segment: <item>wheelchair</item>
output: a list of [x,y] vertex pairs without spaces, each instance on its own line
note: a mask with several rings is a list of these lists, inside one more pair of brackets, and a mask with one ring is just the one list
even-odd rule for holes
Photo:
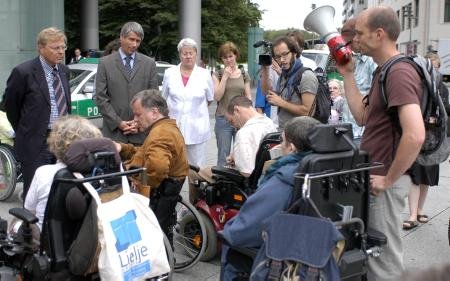
[[[381,246],[387,243],[386,236],[378,231],[366,228],[369,220],[368,214],[369,202],[369,170],[382,167],[382,163],[371,163],[369,156],[366,152],[360,151],[352,141],[352,130],[350,124],[328,125],[321,124],[316,126],[311,132],[308,138],[312,146],[313,153],[306,156],[300,162],[295,175],[295,185],[292,202],[296,202],[300,199],[304,198],[310,206],[309,215],[316,216],[330,220],[341,233],[345,240],[345,248],[338,262],[341,280],[366,280],[367,267],[369,257],[377,258],[382,252]],[[232,250],[228,256],[228,261],[240,271],[241,280],[248,280],[257,250],[247,248],[231,247]],[[226,240],[222,242],[230,246]]]
[[15,191],[16,184],[23,181],[22,176],[21,166],[20,162],[16,160],[14,149],[13,147],[9,145],[4,143],[0,143],[0,177],[4,179],[0,182],[5,184],[4,188],[0,188],[0,201],[4,201],[9,199]]
[[[142,168],[121,172],[117,172],[107,169],[103,169],[104,173],[79,179],[74,177],[73,173],[67,168],[63,168],[56,173],[50,190],[38,247],[32,245],[31,226],[39,220],[25,208],[15,208],[10,210],[10,214],[23,221],[20,233],[14,237],[5,233],[6,221],[0,221],[0,280],[31,280],[35,281],[48,280],[100,280],[96,267],[99,248],[98,241],[95,237],[97,223],[96,219],[87,224],[88,217],[96,217],[96,208],[90,208],[93,200],[81,183],[90,182],[104,192],[106,198],[113,199],[121,194],[120,181],[122,176],[126,176],[142,172]],[[164,242],[171,270],[168,274],[156,277],[150,280],[171,280],[174,264],[172,248],[166,237]],[[101,156],[94,153],[94,159],[110,159],[114,157],[114,152],[102,152]],[[94,239],[79,239],[83,228],[94,235],[81,237],[90,237]],[[72,264],[75,258],[84,261],[82,266]],[[73,243],[78,240],[79,244],[77,248]],[[107,163],[104,167],[110,167]]]
[[[226,222],[237,214],[240,208],[249,196],[256,190],[259,179],[263,171],[264,164],[271,159],[270,154],[270,149],[276,145],[281,143],[281,132],[270,133],[264,137],[259,145],[255,160],[255,167],[250,177],[246,178],[236,170],[228,168],[215,166],[211,168],[215,182],[211,183],[204,181],[198,181],[195,185],[198,190],[199,197],[194,204],[200,214],[206,229],[206,248],[201,260],[208,261],[215,257],[220,248],[220,243],[217,237],[217,232],[222,230]],[[200,168],[190,165],[191,170],[198,172]]]

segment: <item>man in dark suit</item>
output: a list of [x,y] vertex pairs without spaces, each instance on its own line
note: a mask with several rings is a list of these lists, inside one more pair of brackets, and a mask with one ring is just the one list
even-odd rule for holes
[[5,96],[6,111],[8,119],[16,133],[14,146],[18,159],[22,164],[22,169],[24,182],[22,195],[24,199],[33,178],[36,169],[42,165],[55,163],[55,156],[48,151],[46,139],[53,124],[59,117],[70,113],[71,105],[70,89],[68,79],[70,70],[62,63],[65,54],[67,38],[62,31],[54,27],[50,27],[42,30],[37,37],[37,48],[39,53],[38,57],[20,64],[13,69],[7,81]]
[[138,131],[137,125],[133,120],[133,113],[129,105],[134,95],[142,90],[151,89],[157,89],[157,77],[155,60],[136,51],[144,37],[144,32],[140,24],[135,22],[129,22],[123,25],[120,35],[120,46],[119,51],[100,59],[96,79],[96,90],[95,101],[103,118],[103,123],[102,132],[104,136],[119,142],[140,145],[145,141],[145,133]]

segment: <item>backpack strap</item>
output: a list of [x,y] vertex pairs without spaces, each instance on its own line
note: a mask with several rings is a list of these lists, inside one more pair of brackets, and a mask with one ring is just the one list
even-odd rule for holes
[[[298,71],[294,81],[293,81],[292,85],[300,85],[302,78],[304,72],[308,70],[313,72],[314,74],[314,71],[310,68],[302,66],[299,71]],[[308,111],[308,116],[312,117],[314,114],[314,110],[316,105],[317,99],[317,95],[316,95],[312,104],[309,113]],[[298,94],[300,99],[301,99],[301,94],[296,86],[294,87],[294,91]]]
[[[381,97],[382,101],[387,111],[388,105],[388,101],[386,93],[386,84],[388,73],[390,69],[395,63],[400,62],[405,62],[411,65],[416,71],[419,75],[422,80],[424,76],[421,69],[417,65],[413,60],[412,56],[407,56],[400,54],[395,56],[389,60],[383,65],[381,69],[379,82],[381,91]],[[426,107],[428,99],[427,95],[423,95],[422,98],[421,104],[420,104],[422,112],[425,112]],[[426,84],[425,81],[421,81]]]

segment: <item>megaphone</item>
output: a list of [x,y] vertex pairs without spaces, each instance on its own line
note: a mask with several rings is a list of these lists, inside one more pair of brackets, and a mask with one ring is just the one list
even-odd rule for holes
[[342,37],[338,32],[334,26],[334,19],[335,11],[333,7],[328,5],[319,7],[308,14],[304,21],[304,28],[308,31],[314,32],[319,34],[324,42],[326,42],[337,64],[346,64],[350,60],[352,56],[352,52],[350,48],[346,43]]

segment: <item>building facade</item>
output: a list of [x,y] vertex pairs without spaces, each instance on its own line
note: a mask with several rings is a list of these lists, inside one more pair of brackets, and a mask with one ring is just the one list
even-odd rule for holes
[[401,24],[401,32],[397,42],[398,48],[402,53],[409,54],[416,54],[423,55],[430,51],[438,51],[439,39],[450,39],[450,0],[354,0],[343,0],[344,10],[344,21],[356,15],[365,8],[381,5],[391,6],[396,12]]
[[39,31],[46,27],[55,26],[64,31],[64,1],[58,0],[0,0],[0,33],[3,39],[0,48],[0,101],[3,95],[7,80],[13,67],[20,63],[37,56],[37,51],[36,38]]
[[368,7],[368,1],[370,0],[344,0],[343,3],[343,7],[342,18],[343,22],[341,23],[345,23],[348,19],[352,18]]

